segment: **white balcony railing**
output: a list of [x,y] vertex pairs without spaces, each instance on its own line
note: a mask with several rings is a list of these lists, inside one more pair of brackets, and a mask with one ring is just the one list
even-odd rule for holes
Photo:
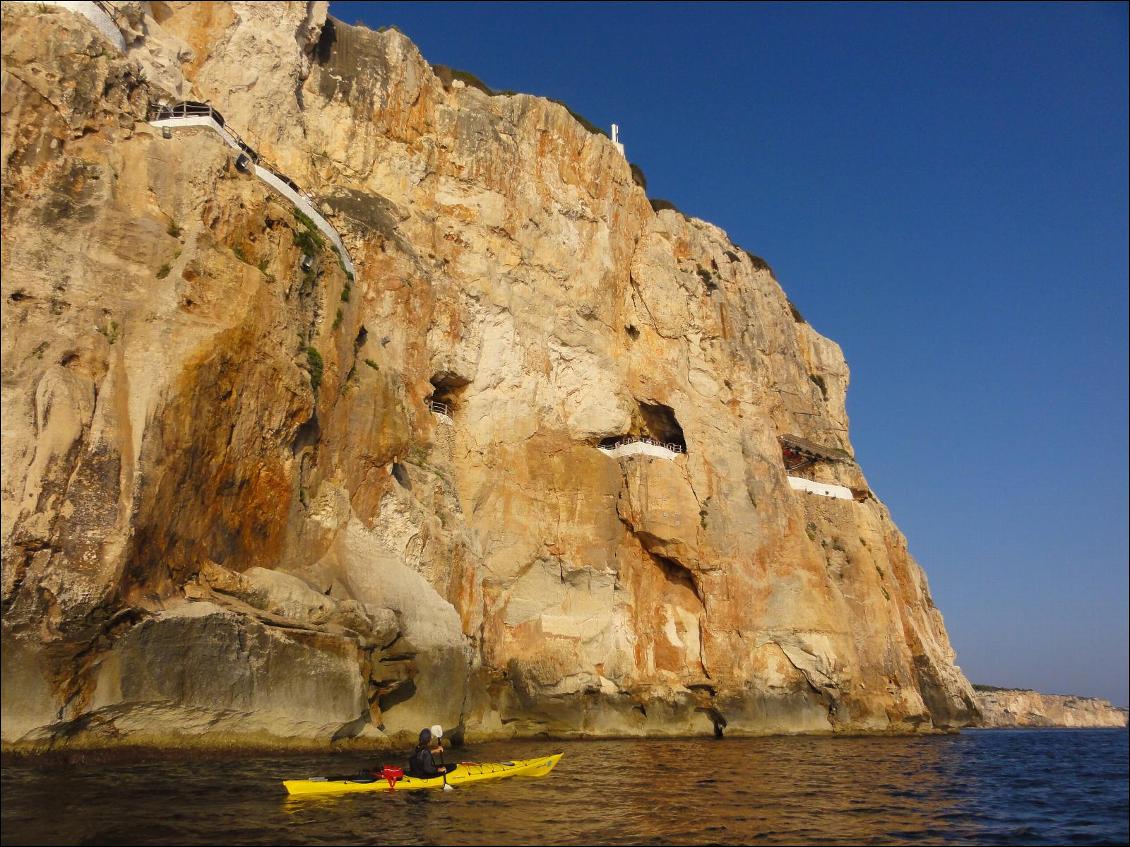
[[241,170],[251,166],[255,175],[287,200],[313,223],[320,232],[327,237],[336,250],[348,275],[353,278],[356,272],[351,258],[337,231],[321,214],[315,207],[313,201],[293,180],[278,172],[262,165],[259,154],[242,140],[224,120],[223,116],[207,103],[188,101],[174,104],[151,104],[149,111],[149,124],[166,130],[202,126],[212,129],[232,148],[242,154],[237,164],[243,163]]
[[425,401],[429,409],[435,414],[449,423],[453,422],[451,414],[451,407],[446,403],[429,399]]
[[674,443],[666,443],[646,437],[633,437],[629,436],[618,440],[611,444],[601,444],[598,448],[607,455],[614,458],[618,458],[634,455],[643,455],[671,460],[685,452],[682,445]]

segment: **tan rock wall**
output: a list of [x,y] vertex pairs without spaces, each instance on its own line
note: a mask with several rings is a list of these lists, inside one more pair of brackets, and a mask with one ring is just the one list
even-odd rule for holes
[[1027,690],[977,690],[977,702],[982,716],[977,725],[993,728],[1042,727],[1097,728],[1127,726],[1127,710],[1114,707],[1108,700],[1064,695],[1049,695]]
[[[80,18],[4,11],[4,618],[6,679],[31,679],[3,739],[44,738],[94,711],[106,735],[157,737],[182,710],[208,709],[189,683],[144,689],[167,705],[134,714],[112,696],[166,650],[143,633],[180,632],[193,641],[202,621],[232,667],[259,660],[236,649],[252,630],[276,659],[243,700],[215,699],[228,735],[404,737],[437,720],[479,737],[539,732],[613,734],[937,729],[966,723],[975,707],[921,572],[879,500],[833,501],[789,489],[777,436],[790,433],[851,453],[844,402],[849,373],[838,346],[795,318],[774,277],[711,224],[652,208],[608,138],[587,132],[563,107],[529,95],[495,96],[442,84],[406,37],[328,22],[323,4],[161,4],[156,18],[137,17],[128,57],[108,54]],[[340,232],[358,269],[351,281],[326,247],[304,274],[303,225],[284,201],[233,168],[229,149],[208,129],[176,130],[168,140],[143,122],[146,98],[210,100],[233,128],[318,201]],[[603,437],[680,437],[688,450],[674,459],[608,456],[595,447]],[[823,462],[807,472],[864,492],[868,485],[856,464]],[[265,607],[239,578],[279,572],[280,605]],[[78,73],[94,80],[106,96],[68,94]],[[422,402],[435,393],[453,406],[447,423]],[[311,675],[335,690],[305,695]],[[314,635],[293,640],[294,613]],[[289,579],[336,605],[315,605]],[[366,610],[350,626],[337,608]],[[210,602],[223,612],[183,611]]]

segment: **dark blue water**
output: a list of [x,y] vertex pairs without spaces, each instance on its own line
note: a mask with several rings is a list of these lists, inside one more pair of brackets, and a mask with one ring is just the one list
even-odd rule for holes
[[1052,730],[1048,731],[968,731],[958,736],[918,738],[785,738],[659,741],[530,741],[486,745],[455,752],[457,759],[498,760],[565,750],[560,766],[545,779],[516,779],[465,787],[451,792],[383,793],[299,800],[285,797],[280,779],[349,771],[373,759],[356,753],[242,758],[165,757],[98,764],[89,757],[8,763],[2,769],[2,843],[7,844],[407,844],[430,843],[473,844],[749,844],[944,844],[1115,844],[1128,842],[1128,735],[1124,730]]

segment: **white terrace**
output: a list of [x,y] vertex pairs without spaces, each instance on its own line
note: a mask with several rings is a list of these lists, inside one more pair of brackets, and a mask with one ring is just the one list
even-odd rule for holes
[[837,484],[821,482],[789,475],[788,480],[791,489],[836,499],[853,500],[853,494],[849,488]]
[[[312,201],[292,180],[260,164],[258,154],[225,124],[223,117],[208,104],[184,102],[173,105],[154,104],[148,123],[163,130],[167,138],[173,128],[205,127],[212,130],[230,147],[238,153],[237,167],[253,174],[294,205],[327,237],[337,250],[350,277],[356,275],[353,262],[338,233],[314,206]],[[126,51],[125,41],[114,19],[112,6],[103,2],[44,2],[23,0],[22,5],[51,6],[65,9],[85,17],[122,52]],[[626,437],[611,445],[600,445],[599,449],[606,455],[615,458],[639,455],[672,460],[685,453],[679,444],[659,442],[646,437]],[[818,459],[843,461],[845,457],[831,453],[795,436],[783,436],[781,440],[785,451],[786,469],[791,472]],[[795,476],[790,473],[787,478],[791,489],[837,499],[854,500],[853,492],[846,487]],[[429,408],[441,422],[449,425],[453,423],[450,407],[445,403],[428,400]],[[624,152],[618,136],[619,126],[612,125],[612,140],[618,151]]]
[[206,103],[182,102],[174,105],[156,104],[151,108],[149,125],[161,128],[166,132],[173,128],[205,127],[213,130],[229,146],[240,154],[237,165],[241,170],[251,172],[290,202],[312,222],[333,244],[341,258],[344,266],[350,277],[355,276],[355,267],[338,233],[314,206],[312,200],[289,178],[259,164],[259,156],[231,128],[227,127],[222,116]]
[[627,437],[610,446],[602,445],[598,447],[604,454],[614,458],[618,458],[635,455],[643,455],[672,460],[685,453],[679,444],[667,443],[662,443],[646,437]]
[[[149,125],[162,128],[166,138],[174,128],[206,127],[213,130],[229,146],[241,155],[236,165],[246,172],[250,172],[290,202],[313,222],[335,247],[347,272],[351,277],[355,276],[355,266],[338,233],[314,206],[312,200],[289,178],[259,164],[260,158],[225,122],[222,116],[206,103],[184,102],[173,105],[154,104],[150,110]],[[26,1],[20,4],[24,6],[63,8],[86,18],[121,52],[126,53],[125,40],[114,18],[116,11],[110,4],[103,2],[46,2]]]

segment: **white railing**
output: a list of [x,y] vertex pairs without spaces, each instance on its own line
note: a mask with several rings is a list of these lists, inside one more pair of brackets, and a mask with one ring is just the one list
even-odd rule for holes
[[611,445],[598,445],[598,449],[607,455],[614,458],[636,455],[643,455],[672,460],[684,452],[682,446],[678,444],[663,443],[649,438],[633,438],[629,437],[619,440]]
[[311,220],[315,227],[327,237],[336,249],[347,272],[351,277],[355,276],[355,267],[338,233],[316,209],[309,198],[284,177],[256,163],[254,167],[256,176],[269,185],[280,194],[286,198]]
[[355,277],[356,271],[348,251],[336,230],[315,207],[311,198],[287,177],[260,164],[260,155],[242,140],[235,131],[227,127],[222,115],[208,104],[189,101],[170,105],[162,104],[151,104],[149,115],[149,125],[161,128],[180,128],[200,126],[211,128],[233,149],[246,156],[253,167],[256,176],[289,201],[311,221],[318,230],[330,240],[350,277]]
[[449,405],[443,402],[442,402],[429,399],[425,401],[429,409],[436,414],[451,420],[451,409]]
[[250,148],[232,131],[226,127],[220,114],[209,109],[189,112],[178,107],[157,107],[151,112],[150,125],[160,128],[208,127],[214,130],[224,141],[229,146],[236,151],[247,155],[249,159],[258,160],[258,154]]
[[174,104],[168,104],[161,102],[153,102],[149,104],[148,115],[150,120],[179,117],[198,116],[205,116],[214,118],[222,126],[225,122],[220,113],[209,103],[194,101],[181,101]]
[[633,444],[645,444],[664,448],[673,453],[683,453],[684,449],[681,444],[663,442],[644,436],[625,436],[611,445],[601,445],[605,449],[612,449]]

